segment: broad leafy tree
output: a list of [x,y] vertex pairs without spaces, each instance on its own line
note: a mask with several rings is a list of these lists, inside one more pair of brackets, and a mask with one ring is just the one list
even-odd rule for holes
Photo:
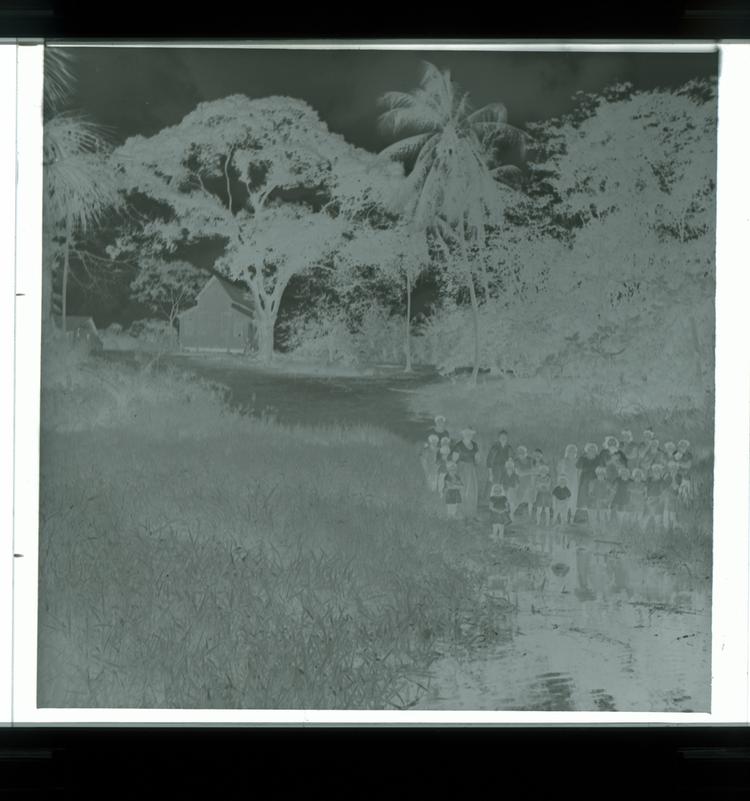
[[391,190],[388,186],[399,179],[399,170],[387,169],[376,157],[349,144],[340,136],[331,132],[306,102],[286,97],[249,98],[239,95],[201,104],[176,125],[147,138],[134,136],[115,152],[114,161],[135,203],[140,199],[152,204],[148,221],[143,224],[138,237],[148,239],[151,252],[175,253],[179,248],[212,240],[220,242],[222,252],[214,268],[228,278],[245,282],[255,300],[261,356],[265,362],[273,357],[275,327],[283,294],[291,278],[318,265],[329,263],[346,229],[357,224]]

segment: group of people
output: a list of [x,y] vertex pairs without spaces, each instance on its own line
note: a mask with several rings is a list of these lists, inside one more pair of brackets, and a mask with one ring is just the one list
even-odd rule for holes
[[[541,449],[530,451],[524,445],[512,446],[507,430],[500,430],[484,459],[488,473],[489,505],[493,538],[502,537],[506,526],[519,516],[526,515],[540,526],[588,521],[594,524],[629,521],[642,527],[675,525],[680,504],[688,503],[694,492],[692,476],[693,457],[690,442],[685,439],[660,443],[651,429],[645,429],[638,443],[629,429],[622,431],[620,437],[607,436],[601,447],[592,442],[587,443],[580,454],[576,445],[570,444],[556,464],[551,464]],[[440,496],[450,517],[476,518],[478,513],[481,454],[473,428],[464,428],[456,438],[449,433],[445,416],[436,417],[422,447],[421,460],[429,489]]]

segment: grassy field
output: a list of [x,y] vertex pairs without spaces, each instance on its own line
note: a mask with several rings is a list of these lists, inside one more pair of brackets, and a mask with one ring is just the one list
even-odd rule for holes
[[484,606],[481,575],[467,538],[437,515],[436,501],[425,492],[412,448],[394,435],[372,428],[286,427],[228,412],[218,388],[199,384],[177,372],[113,365],[45,345],[42,410],[39,644],[38,702],[42,706],[233,708],[401,708],[411,706],[425,691],[426,670],[445,648],[461,648],[484,627],[497,632],[497,621]]

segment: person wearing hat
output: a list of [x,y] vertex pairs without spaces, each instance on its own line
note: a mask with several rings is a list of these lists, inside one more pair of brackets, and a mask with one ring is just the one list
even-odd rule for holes
[[442,440],[446,437],[450,438],[450,434],[446,426],[446,419],[444,415],[439,415],[434,418],[434,426],[427,431],[427,438],[431,435],[436,435],[439,441],[442,445]]
[[474,440],[476,430],[466,427],[460,433],[462,438],[454,445],[454,452],[458,454],[459,475],[463,484],[462,512],[467,519],[476,517],[478,504],[478,484],[477,465],[479,461],[479,446]]

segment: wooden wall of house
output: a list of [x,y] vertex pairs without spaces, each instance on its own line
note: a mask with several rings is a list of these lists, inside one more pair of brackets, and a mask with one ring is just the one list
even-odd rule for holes
[[183,348],[222,351],[241,351],[254,342],[255,332],[252,318],[232,307],[232,301],[217,282],[211,282],[199,297],[197,306],[183,313],[180,317],[180,344]]

